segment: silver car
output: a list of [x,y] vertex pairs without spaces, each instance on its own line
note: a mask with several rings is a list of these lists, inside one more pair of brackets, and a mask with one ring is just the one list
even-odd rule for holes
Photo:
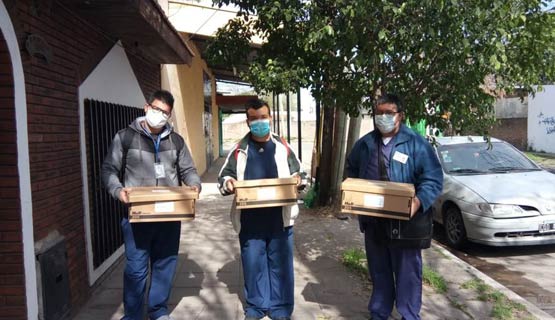
[[450,246],[457,248],[464,246],[468,241],[495,246],[551,244],[555,242],[555,175],[541,168],[511,145],[501,140],[492,138],[490,146],[482,137],[472,136],[459,136],[437,138],[436,150],[444,171],[444,186],[442,194],[434,205],[434,221],[443,224],[447,241]]

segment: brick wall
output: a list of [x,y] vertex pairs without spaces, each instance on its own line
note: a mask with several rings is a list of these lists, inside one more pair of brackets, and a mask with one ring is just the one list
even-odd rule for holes
[[507,119],[500,119],[497,125],[491,129],[491,136],[497,138],[504,140],[510,143],[520,150],[527,150],[527,118],[509,118]]
[[12,68],[9,53],[2,33],[0,31],[0,112],[2,116],[0,120],[0,150],[2,150],[0,157],[0,197],[2,201],[0,208],[0,257],[0,319],[26,319],[27,315],[26,310],[25,299],[23,255],[23,250],[21,232],[21,223],[19,189],[19,180],[17,164],[16,127],[15,119],[14,94]]
[[[58,230],[66,239],[67,243],[71,299],[71,303],[74,308],[82,304],[89,295],[87,275],[86,253],[82,189],[78,99],[78,87],[106,51],[106,36],[100,33],[98,28],[91,25],[55,1],[51,1],[49,6],[40,7],[39,13],[32,9],[33,0],[16,1],[10,13],[19,38],[26,84],[26,94],[28,106],[28,128],[34,228],[35,241],[41,240],[54,230]],[[135,58],[132,63],[142,89],[150,90],[160,83],[160,67],[143,59]],[[25,49],[26,34],[40,35],[48,44],[52,53],[50,61],[46,62],[39,58],[30,56]]]
[[129,45],[124,44],[124,46],[126,53],[135,75],[139,82],[140,87],[147,100],[151,93],[161,88],[161,69],[159,64],[156,64],[138,54],[138,52],[134,52]]

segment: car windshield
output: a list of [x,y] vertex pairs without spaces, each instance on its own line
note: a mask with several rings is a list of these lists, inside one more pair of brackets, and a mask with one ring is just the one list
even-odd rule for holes
[[443,167],[446,172],[452,174],[474,174],[497,173],[520,171],[542,170],[540,168],[509,144],[502,142],[494,142],[488,150],[488,143],[470,143],[446,145],[438,146],[439,157]]

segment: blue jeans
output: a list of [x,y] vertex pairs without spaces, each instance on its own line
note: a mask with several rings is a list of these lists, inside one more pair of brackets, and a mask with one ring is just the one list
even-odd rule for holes
[[148,312],[150,319],[155,319],[168,314],[167,302],[170,296],[171,288],[176,268],[179,245],[181,222],[130,223],[125,217],[121,222],[125,247],[126,265],[124,272],[124,287],[123,298],[125,315],[121,320],[144,320],[144,300],[150,262],[150,288],[148,296]]
[[246,316],[261,318],[268,314],[270,318],[290,317],[294,307],[294,282],[293,259],[293,230],[291,226],[281,231],[266,236],[262,235],[248,234],[242,232],[239,234],[244,278],[244,288],[246,304],[245,311]]
[[398,311],[404,320],[420,320],[420,312],[422,304],[422,264],[421,249],[394,248],[376,244],[374,241],[371,233],[373,228],[366,228],[365,233],[365,245],[369,271],[373,286],[372,294],[368,305],[368,309],[373,319],[380,320],[387,320],[392,312],[394,301]]

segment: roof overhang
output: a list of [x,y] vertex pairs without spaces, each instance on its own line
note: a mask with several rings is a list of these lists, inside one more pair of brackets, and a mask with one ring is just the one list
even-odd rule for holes
[[[247,67],[245,63],[245,65],[234,68],[230,66],[222,65],[209,64],[208,66],[210,69],[216,80],[220,80],[234,82],[240,84],[250,85],[250,83],[241,78],[240,73]],[[205,56],[206,48],[208,44],[212,37],[195,34],[191,34],[193,35],[188,35],[190,42],[191,40],[199,51],[201,56]]]
[[59,0],[65,5],[88,22],[101,28],[108,36],[132,46],[147,57],[156,62],[167,64],[191,64],[194,53],[181,36],[171,24],[162,9],[155,0]]
[[230,96],[216,95],[216,103],[221,110],[225,113],[241,113],[245,112],[245,105],[248,100],[252,99],[256,99],[259,97],[255,95],[238,95]]
[[[193,3],[181,0],[169,0],[169,12],[170,20],[177,30],[183,33],[188,42],[192,41],[198,50],[200,55],[205,57],[206,48],[210,40],[214,38],[218,29],[225,26],[229,20],[236,17],[238,10],[227,6],[221,8],[213,6],[208,6],[201,3]],[[245,70],[249,61],[245,61],[243,65],[233,68],[232,66],[208,64],[216,80],[229,81],[237,83],[250,84],[240,77],[240,73]],[[256,55],[256,51],[261,47],[263,42],[260,38],[255,36],[251,40],[252,51],[248,59]]]

